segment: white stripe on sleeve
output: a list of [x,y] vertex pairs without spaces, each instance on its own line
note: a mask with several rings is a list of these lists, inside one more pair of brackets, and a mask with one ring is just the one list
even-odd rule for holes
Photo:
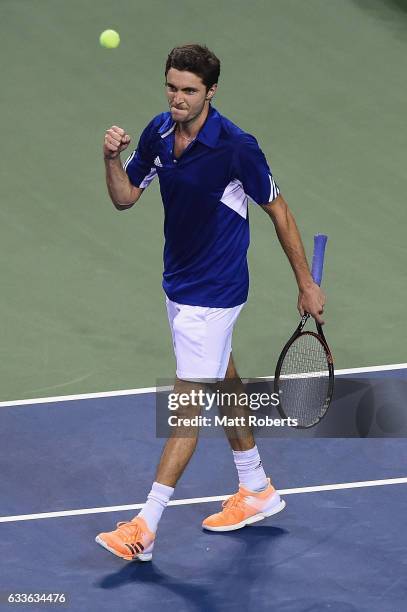
[[136,148],[133,152],[127,159],[124,163],[123,165],[123,169],[126,170],[127,168],[127,167],[133,158],[136,152]]
[[149,175],[148,173],[138,187],[142,188],[146,188],[150,184],[157,174],[157,171],[155,167],[152,167],[149,173]]
[[275,182],[271,175],[269,175],[271,191],[270,193],[269,202],[271,202],[280,194],[280,190],[278,186]]

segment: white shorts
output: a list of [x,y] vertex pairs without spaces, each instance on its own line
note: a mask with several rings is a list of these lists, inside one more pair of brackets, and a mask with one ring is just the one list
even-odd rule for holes
[[224,379],[226,372],[232,347],[232,337],[234,325],[244,305],[243,304],[230,308],[215,308],[185,305],[171,301],[166,295],[166,303],[169,322],[171,330],[176,361],[176,371],[177,377],[184,380],[213,382]]

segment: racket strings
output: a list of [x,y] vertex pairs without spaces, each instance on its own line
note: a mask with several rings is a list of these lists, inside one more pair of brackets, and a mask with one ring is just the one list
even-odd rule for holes
[[329,369],[326,352],[323,345],[317,337],[308,333],[303,333],[290,346],[283,360],[279,380],[280,400],[282,408],[287,417],[297,419],[298,425],[309,426],[317,422],[325,413],[327,406],[327,399],[329,388]]

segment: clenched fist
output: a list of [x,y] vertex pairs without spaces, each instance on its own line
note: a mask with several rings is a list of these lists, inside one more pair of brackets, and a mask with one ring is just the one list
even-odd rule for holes
[[130,136],[121,128],[117,126],[113,126],[106,131],[104,139],[104,144],[103,149],[104,157],[108,159],[114,159],[119,157],[120,153],[127,148],[131,140]]

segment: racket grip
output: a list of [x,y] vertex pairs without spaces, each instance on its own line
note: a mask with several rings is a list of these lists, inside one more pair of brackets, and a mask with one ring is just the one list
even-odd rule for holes
[[311,272],[314,282],[319,285],[321,284],[322,278],[324,259],[326,245],[328,237],[322,234],[318,234],[314,236],[314,247]]

